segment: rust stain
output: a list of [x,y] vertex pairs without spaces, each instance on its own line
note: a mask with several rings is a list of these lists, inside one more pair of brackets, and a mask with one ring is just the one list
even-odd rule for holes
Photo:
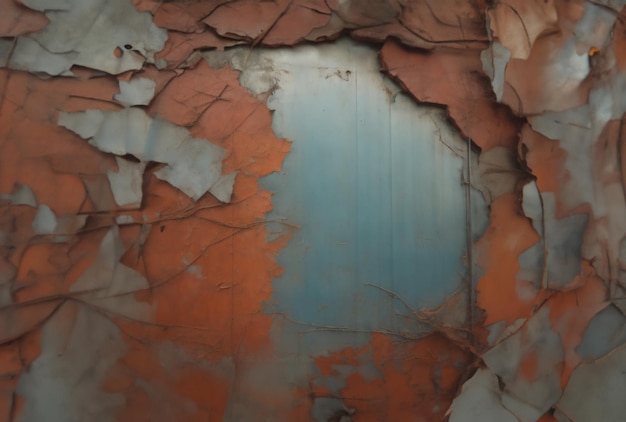
[[[403,87],[420,102],[439,104],[446,106],[451,119],[464,135],[469,137],[485,151],[497,146],[516,146],[520,123],[511,113],[509,109],[497,103],[483,74],[478,50],[446,50],[424,53],[406,49],[396,41],[387,41],[381,50],[380,55],[384,70],[398,80]],[[417,73],[414,69],[421,69]]]
[[519,283],[516,278],[519,268],[518,257],[521,253],[539,240],[528,219],[521,215],[517,196],[513,194],[507,194],[499,197],[491,204],[490,225],[482,239],[477,243],[478,259],[485,272],[477,284],[477,306],[486,311],[485,325],[490,325],[499,321],[506,321],[509,325],[519,318],[523,318],[530,314],[540,293],[536,292],[530,300],[523,300],[518,296]]
[[[393,341],[387,336],[376,334],[368,345],[358,349],[345,349],[337,353],[316,358],[316,364],[321,373],[318,383],[325,378],[340,375],[336,368],[343,367],[351,367],[354,372],[345,378],[346,385],[336,393],[316,386],[312,397],[319,398],[337,398],[343,401],[348,409],[354,409],[355,419],[367,421],[390,420],[403,420],[408,419],[422,421],[443,418],[456,392],[458,384],[466,375],[472,364],[473,356],[442,336],[435,334],[411,343]],[[381,376],[373,379],[363,375],[364,370],[360,365],[370,359]]]
[[2,10],[2,14],[0,17],[0,37],[15,37],[26,34],[39,31],[48,24],[48,20],[43,13],[31,9],[25,6],[20,2],[13,0],[1,0],[0,7]]
[[569,291],[556,293],[549,301],[551,323],[554,330],[560,334],[565,353],[561,383],[562,388],[566,386],[572,371],[582,361],[576,352],[576,348],[582,341],[586,328],[593,317],[608,305],[606,287],[598,277],[593,274],[593,269],[586,264],[581,277],[585,277],[586,281],[581,281],[580,287]]
[[[600,361],[584,362],[578,348],[590,334],[587,329],[608,307],[625,313],[626,258],[623,245],[626,235],[624,112],[626,12],[604,2],[499,0],[494,2],[311,0],[132,1],[146,27],[145,37],[110,46],[105,36],[94,42],[94,57],[77,59],[84,45],[61,45],[56,38],[49,1],[0,0],[0,48],[0,414],[4,420],[36,419],[37,403],[28,396],[40,390],[31,379],[56,347],[72,356],[72,332],[54,344],[44,330],[84,323],[81,318],[91,318],[94,345],[112,323],[110,362],[98,369],[97,390],[115,403],[107,420],[243,420],[247,410],[262,420],[378,421],[383,420],[467,420],[468,410],[545,422],[583,417],[564,414],[561,395],[578,395],[577,373]],[[272,280],[283,272],[275,258],[288,244],[292,227],[269,219],[273,194],[263,188],[259,179],[279,170],[292,145],[274,133],[268,93],[255,95],[239,83],[240,73],[228,67],[213,68],[202,58],[202,51],[242,45],[252,50],[314,42],[331,42],[343,35],[379,46],[380,68],[419,103],[445,107],[451,122],[480,154],[477,163],[466,157],[465,185],[483,193],[488,215],[484,233],[469,240],[470,300],[455,294],[439,308],[418,310],[412,316],[429,326],[425,335],[413,339],[375,331],[364,344],[307,357],[293,383],[282,389],[269,382],[268,372],[279,379],[288,369],[272,369],[285,358],[274,339],[277,317],[264,312],[273,297]],[[230,200],[208,193],[195,200],[158,176],[169,164],[96,149],[80,131],[103,127],[96,111],[122,113],[130,108],[165,121],[224,152],[218,172],[232,182]],[[134,184],[142,196],[134,206],[118,205],[119,192],[132,187],[116,185],[110,175],[137,172]],[[528,181],[536,182],[539,211],[532,215],[521,192]],[[61,115],[85,111],[85,121],[70,131],[59,125]],[[49,37],[44,56],[28,57],[35,36]],[[576,275],[556,284],[545,278],[564,268]],[[520,276],[525,258],[539,278]],[[84,290],[85,277],[109,283]],[[460,330],[457,320],[469,310],[473,317]],[[113,23],[116,33],[133,33],[121,23]],[[150,51],[156,40],[164,40],[160,51]],[[284,227],[278,238],[268,225]],[[607,409],[607,421],[621,412]],[[71,0],[59,8],[79,7]],[[584,415],[586,403],[573,410]],[[70,403],[80,411],[81,398]],[[564,250],[550,249],[552,240]],[[468,193],[468,207],[477,207]]]

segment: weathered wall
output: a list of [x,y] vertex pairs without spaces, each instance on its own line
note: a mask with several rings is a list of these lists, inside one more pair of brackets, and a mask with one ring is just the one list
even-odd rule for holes
[[621,421],[626,410],[621,394],[625,379],[626,202],[622,137],[626,99],[626,11],[623,1],[541,0],[456,1],[352,0],[0,0],[0,410],[3,420],[51,421],[117,420],[426,421]]

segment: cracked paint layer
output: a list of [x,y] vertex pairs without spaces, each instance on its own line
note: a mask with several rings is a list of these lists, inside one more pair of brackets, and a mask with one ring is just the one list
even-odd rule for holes
[[624,131],[626,51],[625,2],[620,0],[438,1],[357,0],[195,1],[121,0],[0,0],[0,402],[2,420],[283,420],[347,421],[411,420],[621,421],[626,278],[626,207]]
[[[196,201],[214,186],[219,194],[218,199],[229,202],[232,190],[233,177],[228,176],[227,182],[221,181],[221,162],[225,153],[224,149],[203,139],[192,138],[186,129],[175,126],[159,118],[152,119],[140,108],[128,108],[118,112],[109,112],[97,110],[88,110],[84,112],[61,113],[58,121],[59,125],[73,131],[101,151],[121,156],[129,154],[137,159],[143,167],[146,162],[167,163],[166,167],[161,168],[153,173],[156,177],[171,184]],[[126,164],[121,165],[118,158],[118,174],[130,166]],[[119,188],[112,185],[113,193],[119,192]],[[134,179],[132,175],[124,179]],[[109,174],[109,181],[113,180]]]
[[50,23],[39,31],[18,37],[8,63],[8,67],[33,72],[42,72],[52,75],[71,75],[71,66],[82,66],[114,74],[140,69],[145,61],[153,62],[155,53],[162,49],[167,36],[165,31],[157,27],[148,13],[140,13],[126,0],[51,1],[41,0],[26,0],[21,3],[33,10],[43,12]]

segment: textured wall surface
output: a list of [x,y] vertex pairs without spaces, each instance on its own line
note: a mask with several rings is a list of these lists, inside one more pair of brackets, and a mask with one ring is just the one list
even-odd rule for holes
[[626,1],[613,0],[0,0],[0,421],[289,421],[622,422],[626,413],[626,127]]

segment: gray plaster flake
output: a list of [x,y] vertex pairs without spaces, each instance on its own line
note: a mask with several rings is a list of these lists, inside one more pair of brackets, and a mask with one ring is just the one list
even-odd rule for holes
[[[169,164],[154,173],[156,177],[169,183],[196,201],[215,186],[214,191],[220,200],[230,199],[234,177],[222,177],[221,162],[225,154],[224,149],[205,140],[191,137],[187,129],[179,127],[159,118],[151,118],[143,110],[136,108],[129,108],[118,112],[94,110],[75,113],[60,113],[58,124],[89,140],[90,144],[102,151],[120,156],[131,154],[143,162],[151,161]],[[128,198],[124,195],[123,201],[137,200],[136,192]],[[118,191],[116,202],[122,195],[116,186],[112,192]]]
[[502,100],[504,88],[506,67],[511,57],[511,53],[508,49],[495,40],[489,47],[481,52],[481,60],[485,71],[491,79],[492,88],[498,101]]
[[[534,180],[525,185],[523,189],[523,209],[526,216],[530,218],[534,228],[541,238],[538,242],[522,253],[519,258],[520,268],[517,279],[533,282],[537,287],[566,288],[581,271],[581,253],[584,235],[588,218],[586,214],[576,214],[558,219],[554,194],[551,192],[539,193]],[[544,263],[544,256],[548,259]]]
[[129,81],[119,81],[120,93],[115,95],[114,99],[121,104],[125,106],[148,105],[154,96],[156,88],[156,82],[150,79],[144,78],[134,78]]
[[586,361],[592,361],[609,353],[614,349],[626,343],[626,316],[616,306],[610,305],[605,308],[597,314],[593,318],[585,331],[584,336],[580,344],[576,349],[576,353]]
[[104,71],[111,74],[117,74],[142,68],[144,62],[153,63],[155,54],[162,49],[167,38],[167,32],[155,26],[149,13],[139,13],[130,0],[24,0],[23,5],[44,13],[50,22],[45,28],[38,32],[20,37],[11,56],[9,67],[34,72],[41,72],[53,75],[71,75],[72,66],[77,65]]
[[238,173],[234,172],[220,177],[210,189],[210,193],[223,203],[229,203],[231,199],[233,191],[235,179],[237,174]]
[[117,393],[113,394],[104,392],[101,387],[110,369],[124,354],[127,347],[120,335],[120,331],[110,320],[86,306],[69,303],[64,305],[43,325],[41,343],[41,353],[26,372],[21,375],[17,391],[24,399],[25,404],[17,420],[24,422],[46,421],[56,422],[103,421],[114,420],[116,414],[125,403],[124,397]]
[[146,162],[140,162],[136,163],[116,156],[116,160],[118,168],[117,171],[108,171],[107,176],[116,203],[121,206],[125,206],[140,207],[142,199],[142,191],[143,173],[146,166]]
[[565,422],[574,421],[580,422],[591,421],[622,422],[626,413],[626,402],[623,397],[626,390],[626,347],[622,346],[596,361],[582,364],[575,369],[561,398],[557,404],[557,411],[555,415],[559,421]]
[[120,262],[122,256],[126,250],[119,236],[119,230],[118,226],[113,226],[104,237],[101,242],[99,252],[94,262],[71,287],[70,291],[80,295],[81,300],[94,305],[103,310],[109,310],[115,314],[140,320],[149,319],[152,313],[150,304],[137,302],[132,293],[148,289],[150,286],[147,280],[142,274]]
[[23,205],[32,207],[37,208],[37,202],[34,194],[32,190],[27,184],[23,184],[21,185],[15,185],[13,190],[11,194],[0,194],[0,200],[5,200],[9,201],[13,205]]
[[[560,336],[552,330],[550,320],[550,311],[547,307],[543,307],[525,323],[523,327],[514,334],[499,343],[482,356],[488,368],[501,379],[505,387],[503,393],[503,405],[517,416],[519,421],[526,422],[534,422],[557,401],[561,394],[559,365],[565,358]],[[518,369],[522,363],[531,354],[537,354],[537,369],[534,378],[530,380],[518,375]]]
[[53,234],[57,225],[57,218],[53,211],[46,205],[39,205],[37,213],[32,224],[33,229],[36,234]]
[[613,6],[620,10],[624,2],[620,1],[613,2],[609,1],[590,1],[585,3],[585,10],[583,16],[577,23],[575,30],[573,34],[576,40],[578,53],[583,54],[587,52],[591,47],[596,46],[604,47],[610,42],[612,35],[611,35],[617,14],[610,10]]
[[499,388],[497,377],[488,369],[484,368],[478,370],[471,379],[470,379],[463,385],[461,393],[454,400],[451,406],[451,411],[449,421],[454,422],[494,421],[504,422],[518,422],[519,420],[509,411],[502,405],[502,393]]
[[22,206],[28,206],[38,209],[31,224],[34,233],[38,235],[53,235],[52,240],[57,243],[67,241],[69,236],[79,231],[85,224],[87,219],[87,215],[79,215],[67,214],[57,216],[53,210],[46,204],[38,204],[35,196],[31,188],[25,184],[16,184],[11,194],[0,194],[0,201],[4,200],[13,205]]
[[106,234],[101,242],[99,252],[92,266],[88,268],[72,286],[69,291],[76,292],[89,292],[94,294],[99,297],[104,297],[131,292],[149,287],[147,280],[138,272],[120,263],[120,259],[125,251],[119,236],[119,229],[114,225]]

